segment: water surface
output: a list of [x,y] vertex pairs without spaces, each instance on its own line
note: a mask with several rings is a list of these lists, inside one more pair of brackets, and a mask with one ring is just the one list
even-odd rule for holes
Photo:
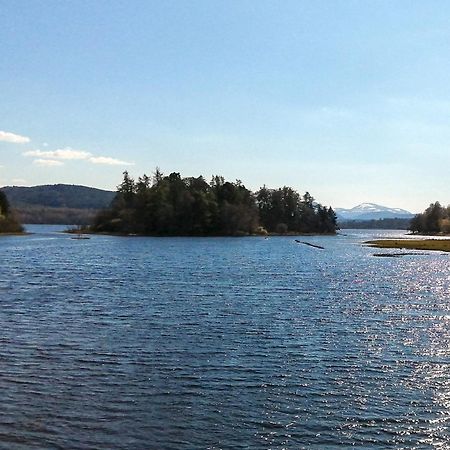
[[51,227],[32,227],[33,235],[0,237],[0,449],[60,449],[221,449],[446,448],[450,443],[448,426],[450,418],[450,262],[448,254],[436,252],[393,258],[376,258],[377,249],[363,247],[360,242],[382,236],[402,236],[401,232],[346,230],[338,237],[305,237],[300,239],[326,247],[320,250],[295,243],[293,237],[249,238],[156,238],[93,236],[88,240],[75,240]]

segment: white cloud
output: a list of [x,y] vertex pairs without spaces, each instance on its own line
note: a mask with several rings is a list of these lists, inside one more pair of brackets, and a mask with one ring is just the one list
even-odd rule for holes
[[30,138],[16,134],[10,132],[0,131],[0,141],[4,141],[5,142],[23,144],[21,143],[26,143],[30,142]]
[[[95,156],[91,153],[83,150],[76,150],[69,147],[66,147],[61,149],[57,149],[52,151],[48,150],[40,150],[38,149],[24,152],[23,156],[38,158],[34,163],[43,166],[54,166],[63,164],[54,164],[64,160],[64,161],[71,160],[83,160],[93,164],[104,165],[133,165],[135,164],[114,158],[105,156]],[[44,162],[48,161],[48,163]]]
[[44,151],[38,150],[28,151],[23,154],[26,156],[45,158],[63,160],[85,160],[91,157],[91,153],[81,150],[77,150],[67,147],[66,148],[54,150],[55,151]]
[[[55,166],[54,162],[63,160],[66,161],[70,160],[87,161],[93,164],[102,164],[110,166],[131,166],[135,163],[131,163],[107,156],[95,156],[91,153],[83,150],[76,150],[70,147],[63,148],[60,148],[56,150],[31,150],[24,153],[24,156],[29,156],[40,159],[35,160],[40,161],[39,165],[51,165]],[[44,164],[42,161],[52,160],[54,163]]]
[[33,161],[33,164],[44,167],[51,167],[62,166],[64,163],[60,161],[56,160],[48,159],[37,159]]
[[115,165],[134,165],[134,163],[127,162],[113,158],[109,157],[102,157],[104,156],[96,157],[93,156],[89,158],[89,161],[93,163],[94,164]]

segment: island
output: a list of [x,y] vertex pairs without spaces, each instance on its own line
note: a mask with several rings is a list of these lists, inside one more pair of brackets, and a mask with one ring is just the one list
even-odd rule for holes
[[101,211],[87,231],[95,233],[109,233],[127,235],[173,236],[239,236],[277,234],[335,234],[337,229],[336,215],[331,207],[322,206],[307,192],[302,196],[292,188],[286,186],[276,189],[270,189],[263,185],[257,192],[249,191],[239,179],[234,182],[227,181],[221,176],[213,176],[209,184],[203,176],[182,178],[179,173],[173,172],[166,176],[157,168],[151,179],[145,174],[136,181],[125,170],[123,179],[109,208]]

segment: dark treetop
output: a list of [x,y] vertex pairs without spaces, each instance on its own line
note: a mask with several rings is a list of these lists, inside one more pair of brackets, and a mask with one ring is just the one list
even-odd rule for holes
[[209,184],[202,176],[183,178],[175,172],[165,177],[158,168],[151,179],[145,174],[136,181],[126,172],[109,209],[102,211],[97,217],[92,227],[92,231],[130,234],[153,235],[224,235],[228,236],[274,233],[335,233],[337,226],[334,211],[316,203],[309,193],[301,196],[290,187],[275,189],[269,189],[264,186],[258,192],[254,193],[247,189],[241,181],[229,182],[220,176],[213,176]]

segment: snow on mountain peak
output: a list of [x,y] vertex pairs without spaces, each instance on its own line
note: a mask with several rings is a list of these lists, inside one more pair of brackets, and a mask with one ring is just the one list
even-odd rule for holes
[[340,208],[336,208],[336,213],[339,218],[346,220],[365,220],[387,218],[408,218],[414,216],[410,212],[400,208],[392,208],[373,203],[366,202],[349,209]]
[[360,211],[378,211],[386,209],[386,207],[372,203],[363,203],[361,204],[356,206],[351,210]]

